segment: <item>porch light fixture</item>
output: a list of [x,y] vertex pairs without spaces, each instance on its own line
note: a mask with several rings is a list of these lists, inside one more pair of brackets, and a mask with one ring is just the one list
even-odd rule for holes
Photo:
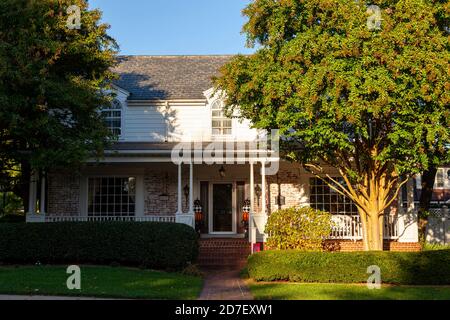
[[448,178],[450,181],[450,170],[448,170],[447,173]]
[[220,170],[219,168],[219,173],[222,179],[223,178],[226,176],[226,171],[224,167],[225,166],[221,166]]

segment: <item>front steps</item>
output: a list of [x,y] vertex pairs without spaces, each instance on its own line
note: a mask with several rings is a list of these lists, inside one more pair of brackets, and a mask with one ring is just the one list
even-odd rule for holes
[[207,239],[199,239],[199,250],[198,265],[202,268],[212,268],[216,269],[220,268],[231,269],[238,269],[242,268],[246,265],[248,256],[251,254],[251,246],[247,239],[217,238],[211,238]]

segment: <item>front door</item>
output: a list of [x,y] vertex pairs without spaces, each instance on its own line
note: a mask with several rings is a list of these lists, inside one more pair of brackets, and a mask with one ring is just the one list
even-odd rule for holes
[[213,233],[235,233],[234,219],[233,196],[233,183],[221,183],[219,184],[212,184],[212,208],[211,213],[212,217],[210,226]]

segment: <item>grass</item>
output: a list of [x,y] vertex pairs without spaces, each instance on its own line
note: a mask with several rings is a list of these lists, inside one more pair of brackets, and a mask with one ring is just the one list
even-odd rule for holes
[[271,282],[269,283],[260,283],[248,280],[249,287],[255,299],[260,300],[450,300],[450,286],[390,286],[384,285],[378,290],[374,289],[372,290],[368,289],[366,285],[352,284],[348,284],[288,283]]
[[202,278],[180,274],[120,267],[81,266],[81,290],[68,290],[66,284],[67,279],[70,275],[65,272],[67,267],[59,266],[2,266],[0,270],[0,294],[49,295],[98,297],[111,298],[158,299],[171,299],[176,300],[195,299],[199,296],[202,286]]

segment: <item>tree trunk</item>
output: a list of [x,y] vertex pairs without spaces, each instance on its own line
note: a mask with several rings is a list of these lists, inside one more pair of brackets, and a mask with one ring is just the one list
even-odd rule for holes
[[379,213],[377,210],[370,211],[370,214],[368,215],[360,210],[360,215],[362,214],[366,216],[365,223],[363,223],[364,239],[364,249],[367,251],[383,251],[383,239],[384,237],[383,233],[384,219],[384,215]]
[[418,214],[419,222],[419,240],[423,247],[426,241],[426,231],[428,223],[428,213],[432,199],[435,180],[437,172],[437,167],[431,167],[426,171],[422,175],[422,181],[421,185],[422,187],[420,199],[419,210]]

